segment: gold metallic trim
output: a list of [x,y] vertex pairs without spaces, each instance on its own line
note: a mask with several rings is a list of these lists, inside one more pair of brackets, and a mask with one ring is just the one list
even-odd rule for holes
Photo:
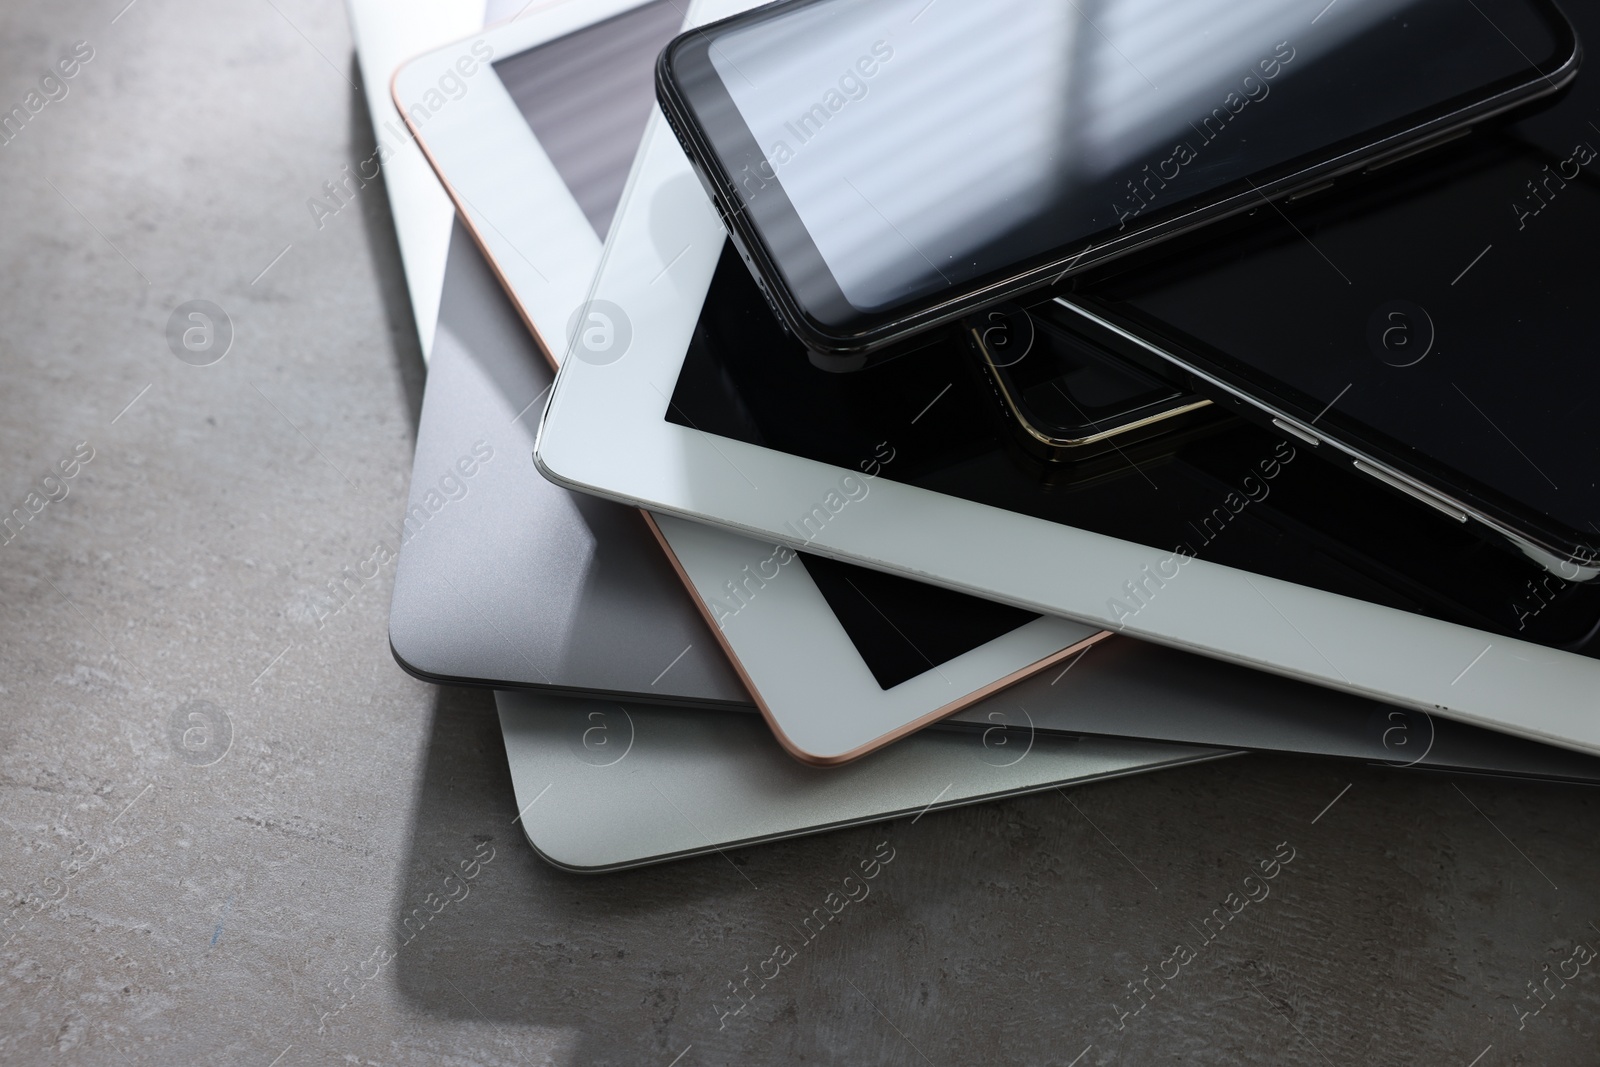
[[702,598],[650,512],[640,509],[641,514],[716,640],[722,649],[782,748],[800,762],[819,767],[833,767],[850,763],[1025,680],[1113,636],[1113,631],[1105,630],[1093,634],[1076,643],[992,682],[975,691],[923,715],[865,744],[835,756],[820,757],[800,749],[784,731]]
[[1036,441],[1050,448],[1076,448],[1099,443],[1132,431],[1138,430],[1211,405],[1213,401],[1203,398],[1184,406],[1163,411],[1080,438],[1062,438],[1052,437],[1042,432],[1027,419],[1021,406],[1008,387],[988,348],[975,328],[970,328],[975,343],[993,380],[1014,420]]

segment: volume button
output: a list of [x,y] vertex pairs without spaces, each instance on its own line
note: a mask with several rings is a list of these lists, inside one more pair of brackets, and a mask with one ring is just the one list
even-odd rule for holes
[[1280,418],[1275,417],[1271,420],[1273,425],[1281,431],[1300,440],[1311,447],[1318,447],[1322,443],[1319,438],[1305,430]]

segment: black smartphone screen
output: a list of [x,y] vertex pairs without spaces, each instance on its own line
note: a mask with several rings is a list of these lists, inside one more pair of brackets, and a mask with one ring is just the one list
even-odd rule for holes
[[806,318],[838,334],[864,331],[953,291],[976,289],[1251,191],[1537,81],[1571,61],[1576,48],[1565,20],[1544,0],[1334,0],[1323,6],[1303,0],[1082,0],[796,0],[680,37],[663,62],[779,279]]
[[[1587,71],[1560,97],[1536,113],[1371,177],[1357,195],[1286,204],[1162,249],[1163,255],[1083,278],[1073,299],[1251,395],[1487,514],[1559,555],[1580,562],[1600,556],[1600,442],[1594,413],[1600,399],[1600,359],[1595,356],[1600,266],[1594,251],[1600,212],[1600,78]],[[1570,11],[1579,33],[1600,32],[1600,7],[1589,2]]]

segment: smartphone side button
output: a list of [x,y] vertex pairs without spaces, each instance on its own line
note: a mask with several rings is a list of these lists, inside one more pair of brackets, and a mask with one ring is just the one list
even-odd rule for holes
[[1469,515],[1439,500],[1431,493],[1391,475],[1360,460],[1353,460],[1354,466],[1363,473],[1428,505],[1461,523],[1467,523]]
[[1318,447],[1321,443],[1319,438],[1295,425],[1279,418],[1274,417],[1271,421],[1276,428],[1285,433],[1312,447]]
[[1335,182],[1331,181],[1327,181],[1304,190],[1292,194],[1287,198],[1286,202],[1292,202],[1307,198],[1334,187]]

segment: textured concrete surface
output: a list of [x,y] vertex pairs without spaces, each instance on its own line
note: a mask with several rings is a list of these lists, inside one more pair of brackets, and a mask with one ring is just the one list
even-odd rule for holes
[[[493,706],[486,694],[435,690],[400,673],[384,641],[390,564],[334,612],[324,590],[343,568],[367,561],[401,514],[422,371],[380,187],[316,228],[304,201],[371,149],[341,6],[324,0],[74,0],[0,7],[0,105],[23,104],[44,71],[83,39],[95,53],[0,153],[0,507],[32,516],[0,550],[0,1057],[4,1064],[857,1064],[1575,1064],[1596,1062],[1599,798],[1593,790],[1437,777],[1323,761],[1249,758],[603,878],[568,877],[542,865],[519,839]],[[165,332],[174,308],[203,298],[224,308],[236,336],[220,362],[195,367],[173,356]],[[892,855],[862,899],[810,937],[801,925],[863,860]],[[746,1007],[734,994],[753,975],[771,976]]]

